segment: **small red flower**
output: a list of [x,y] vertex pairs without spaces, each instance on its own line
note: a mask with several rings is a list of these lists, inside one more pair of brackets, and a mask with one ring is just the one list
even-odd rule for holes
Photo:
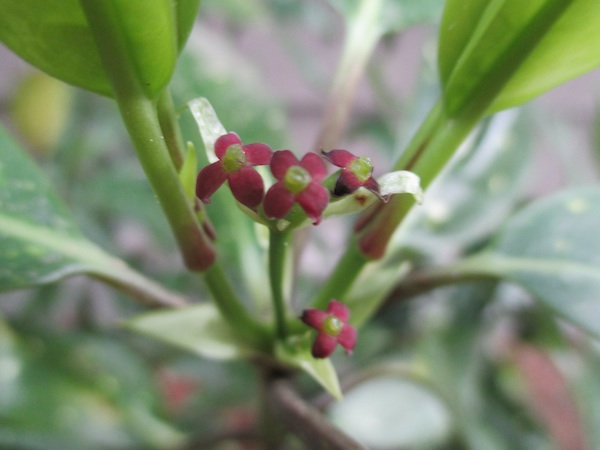
[[266,144],[258,143],[243,145],[237,133],[229,133],[218,138],[214,145],[215,153],[219,160],[203,168],[198,174],[196,186],[196,194],[200,200],[206,204],[210,203],[210,196],[227,180],[233,195],[237,201],[254,210],[262,201],[264,193],[264,186],[262,178],[251,166],[268,165],[272,155],[272,150]]
[[355,346],[357,338],[357,333],[356,329],[347,323],[350,313],[346,305],[333,299],[329,304],[327,310],[323,311],[316,309],[308,309],[303,312],[301,319],[304,323],[318,331],[318,334],[312,348],[312,355],[316,358],[325,358],[331,355],[338,343],[345,349],[347,354],[351,354]]
[[278,181],[267,191],[263,206],[265,215],[270,218],[282,218],[286,216],[293,206],[297,202],[316,226],[322,219],[322,213],[329,201],[329,194],[326,188],[320,184],[327,174],[327,170],[321,158],[316,153],[308,153],[299,161],[290,150],[282,150],[274,152],[270,165],[271,171]]
[[379,186],[376,180],[372,176],[373,167],[370,159],[366,157],[358,157],[345,150],[340,149],[322,153],[325,159],[334,165],[342,168],[342,171],[335,185],[333,193],[337,196],[344,196],[352,193],[360,187],[364,187],[379,196]]

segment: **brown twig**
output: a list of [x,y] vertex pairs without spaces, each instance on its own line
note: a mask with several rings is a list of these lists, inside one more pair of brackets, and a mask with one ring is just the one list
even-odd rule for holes
[[247,430],[240,430],[225,432],[206,437],[207,436],[197,437],[190,440],[190,441],[180,448],[180,450],[207,450],[226,441],[232,441],[254,443],[259,442],[260,436],[256,429],[249,429]]
[[267,400],[269,405],[284,425],[302,441],[310,450],[365,450],[366,448],[334,426],[316,409],[299,396],[292,386],[289,380],[282,378],[272,378],[268,385]]

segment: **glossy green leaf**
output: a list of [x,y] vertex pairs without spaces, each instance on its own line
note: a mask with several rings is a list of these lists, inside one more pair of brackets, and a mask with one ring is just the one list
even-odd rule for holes
[[53,76],[74,85],[109,97],[112,91],[86,20],[80,7],[78,0],[4,0],[2,4],[2,14],[0,14],[0,40],[18,55],[33,65]]
[[130,329],[187,350],[204,357],[214,359],[226,360],[238,358],[249,354],[249,350],[235,338],[228,325],[222,318],[219,312],[212,304],[204,304],[187,308],[156,312],[142,315],[126,322],[126,326]]
[[343,396],[335,368],[329,358],[321,359],[317,359],[312,356],[310,350],[310,342],[304,338],[294,338],[295,342],[277,343],[276,351],[276,355],[280,361],[300,369],[309,375],[316,381],[336,399],[340,400]]
[[[97,48],[97,44],[82,10],[80,2],[76,0],[5,0],[2,5],[2,14],[0,18],[0,40],[26,61],[55,77],[74,85],[107,96],[112,96],[112,88]],[[172,74],[178,54],[189,34],[199,5],[199,0],[187,0],[183,1],[163,0],[148,2],[113,0],[101,4],[112,24],[109,34],[98,37],[105,41],[110,36],[117,39],[127,55],[127,67],[130,63],[141,87],[151,95],[157,94],[168,82]],[[129,70],[122,65],[117,71]],[[94,6],[89,1],[85,6]]]
[[596,50],[600,42],[600,4],[592,0],[535,0],[524,2],[517,0],[497,0],[486,2],[475,0],[449,0],[446,4],[439,37],[439,69],[444,91],[444,101],[447,112],[453,117],[473,108],[481,112],[492,112],[522,103],[563,82],[575,77],[600,65],[600,57]]
[[600,314],[600,258],[600,241],[595,237],[600,226],[600,211],[597,207],[600,201],[600,190],[596,186],[566,191],[532,204],[511,219],[490,248],[449,268],[454,275],[490,276],[506,279],[523,287],[544,305],[556,314],[567,319],[596,336],[600,336],[600,323],[597,319]]
[[148,2],[117,0],[103,1],[87,1],[79,1],[93,36],[105,70],[113,88],[122,95],[126,92],[136,90],[144,93],[148,98],[156,98],[170,80],[178,56],[178,39],[174,6],[172,0],[158,0]]
[[69,275],[80,273],[88,273],[142,295],[152,297],[155,293],[164,298],[169,298],[179,304],[181,299],[173,297],[151,281],[146,279],[120,260],[108,254],[84,237],[75,224],[67,208],[35,165],[4,129],[0,128],[0,292],[52,282]]
[[202,0],[177,0],[175,3],[176,12],[175,13],[175,18],[177,22],[177,30],[178,48],[180,52],[186,43],[197,17],[201,1]]
[[580,75],[600,66],[600,6],[600,2],[593,0],[576,0],[565,12],[507,84],[491,107],[492,112],[508,108],[526,102],[548,90]]

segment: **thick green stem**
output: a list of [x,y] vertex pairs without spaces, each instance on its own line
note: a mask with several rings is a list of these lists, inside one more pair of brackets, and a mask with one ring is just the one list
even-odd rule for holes
[[[368,248],[379,242],[378,235],[367,235],[363,234],[354,234],[347,246],[346,251],[338,262],[336,267],[325,284],[316,295],[311,306],[323,310],[331,299],[344,300],[344,296],[348,291],[364,267],[373,256],[368,252],[364,251],[363,244]],[[428,143],[436,134],[444,122],[442,105],[439,101],[433,108],[407,147],[395,169],[401,164],[405,170],[415,169],[413,167],[428,147]],[[362,231],[365,226],[386,212],[387,205],[380,204],[371,208],[357,224],[357,230]],[[403,202],[407,211],[414,202],[412,196],[404,195],[393,196],[390,203]],[[395,225],[386,231],[390,234],[395,230]],[[375,243],[370,242],[374,237]]]
[[215,301],[215,302],[223,317],[231,327],[234,333],[242,340],[258,350],[266,352],[270,352],[271,335],[267,327],[256,320],[250,315],[237,296],[217,261],[204,274],[204,280]]
[[156,194],[180,248],[186,265],[190,270],[203,271],[212,264],[215,258],[215,251],[198,220],[179,180],[178,175],[167,148],[159,120],[155,101],[149,97],[140,82],[139,73],[132,60],[130,48],[121,28],[118,15],[111,2],[93,1],[82,1],[81,4],[93,34],[107,74],[113,88],[113,93],[122,117],[143,168]]
[[[445,117],[438,104],[432,109],[431,120],[426,120],[422,129],[416,134],[415,138],[408,148],[412,155],[400,160],[394,170],[412,170],[420,177],[422,189],[426,189],[447,164],[461,144],[475,127],[483,115],[468,116],[452,119]],[[392,235],[414,205],[415,201],[412,196],[399,195],[393,197],[389,203],[380,206],[375,213],[368,217],[357,231],[359,235],[359,248],[368,257],[375,259],[382,257]]]
[[290,233],[285,231],[270,230],[269,261],[269,273],[274,312],[276,334],[279,339],[284,339],[287,334],[285,316],[285,304],[284,286],[286,269],[287,253],[290,241]]
[[[535,16],[525,28],[515,35],[513,41],[483,76],[470,96],[458,108],[453,102],[450,115],[448,105],[443,100],[453,101],[454,98],[440,100],[434,107],[396,164],[393,170],[410,170],[420,176],[422,188],[426,188],[445,166],[464,140],[486,114],[488,109],[511,77],[564,10],[571,2],[558,0],[547,3]],[[390,238],[415,203],[411,196],[400,195],[393,197],[389,203],[373,207],[357,222],[356,233],[329,280],[316,297],[312,304],[321,308],[331,297],[340,299],[357,277],[369,259],[381,258],[384,254]]]

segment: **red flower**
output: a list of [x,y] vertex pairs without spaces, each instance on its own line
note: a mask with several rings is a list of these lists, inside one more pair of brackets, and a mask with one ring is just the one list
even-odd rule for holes
[[198,174],[196,186],[196,195],[206,204],[210,203],[210,196],[227,180],[233,195],[237,201],[254,210],[262,201],[264,193],[264,186],[262,178],[251,166],[268,165],[272,155],[272,150],[266,144],[258,143],[243,145],[237,133],[229,133],[218,138],[214,145],[215,153],[219,160],[203,168]]
[[312,348],[312,355],[316,358],[325,358],[331,355],[338,343],[345,348],[347,354],[351,354],[355,346],[357,338],[357,333],[356,329],[347,323],[350,314],[348,308],[343,303],[333,300],[329,304],[327,310],[323,311],[316,309],[308,309],[304,311],[301,319],[304,323],[318,331],[318,334]]
[[333,193],[337,196],[344,196],[352,193],[360,187],[364,187],[379,196],[379,186],[376,180],[372,176],[373,167],[370,159],[366,157],[358,157],[345,150],[339,149],[328,152],[322,152],[324,158],[334,165],[342,168],[342,171],[336,183]]
[[290,150],[282,150],[274,152],[270,165],[271,170],[277,181],[267,192],[263,206],[265,215],[270,218],[282,218],[286,216],[296,202],[300,205],[316,226],[320,222],[322,213],[329,201],[329,194],[326,188],[320,184],[327,174],[325,165],[321,158],[315,153],[307,153],[300,162]]

